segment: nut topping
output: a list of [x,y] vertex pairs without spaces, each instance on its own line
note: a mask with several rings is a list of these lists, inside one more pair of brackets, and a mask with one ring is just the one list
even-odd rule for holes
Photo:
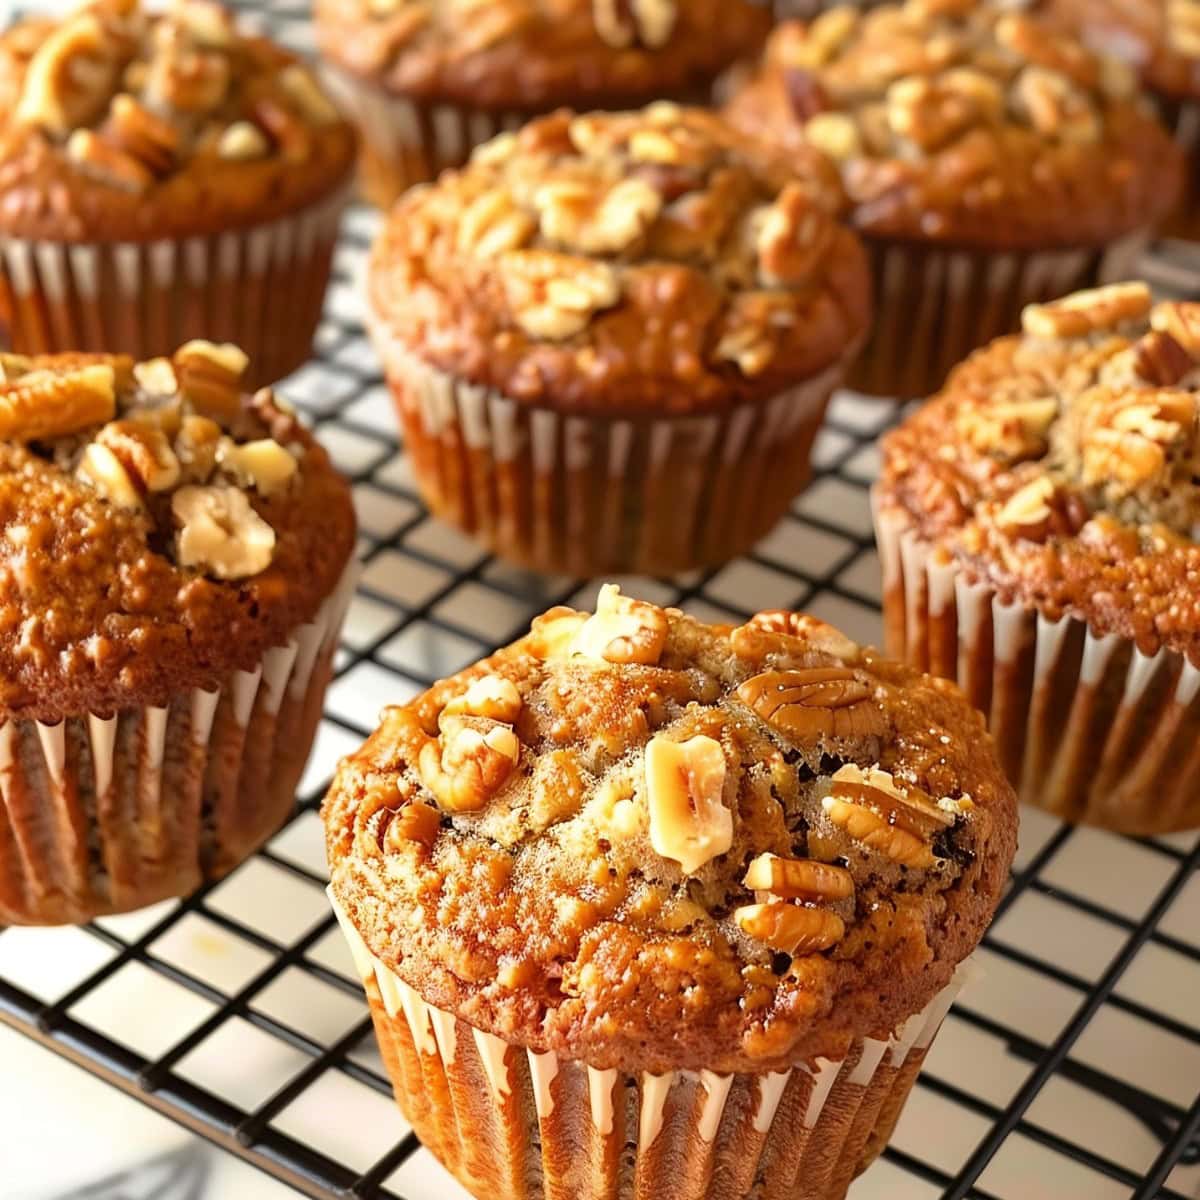
[[719,742],[701,734],[682,742],[675,742],[663,735],[657,735],[648,742],[645,752],[645,780],[651,843],[657,854],[679,863],[685,874],[692,875],[712,859],[728,851],[732,843],[733,825],[732,814],[722,801],[726,767],[725,755]]
[[1039,527],[1044,528],[1052,513],[1048,502],[1054,497],[1056,490],[1053,482],[1048,476],[1040,476],[1014,493],[999,511],[995,520],[998,526],[1029,536]]
[[276,540],[275,531],[253,509],[244,493],[233,487],[185,485],[172,495],[172,512],[180,527],[177,538],[177,557],[181,565],[198,567],[220,579],[242,579],[259,573],[271,564]]
[[179,482],[181,471],[179,462],[163,430],[129,419],[110,422],[98,432],[94,444],[107,448],[119,459],[131,477],[139,482],[141,488],[151,493],[169,490]]
[[441,737],[427,741],[419,753],[417,768],[422,781],[442,809],[449,812],[468,812],[480,810],[504,784],[517,766],[520,756],[520,743],[510,726],[483,718],[448,715],[444,713],[439,723]]
[[16,120],[39,126],[55,136],[66,137],[71,131],[96,119],[104,109],[109,91],[116,84],[118,64],[114,48],[105,35],[98,17],[94,13],[83,12],[70,19],[47,36],[27,65],[21,96],[15,112]]
[[734,629],[730,636],[731,647],[739,657],[760,661],[768,653],[782,649],[798,651],[801,647],[780,646],[781,639],[803,643],[808,648],[843,659],[858,657],[860,648],[857,644],[830,625],[810,615],[786,610],[769,610],[758,613],[743,625]]
[[1124,323],[1140,320],[1151,312],[1151,298],[1149,288],[1142,282],[1129,282],[1076,292],[1052,303],[1028,305],[1022,312],[1022,328],[1031,336],[1052,339],[1085,336],[1092,332],[1112,330]]
[[775,951],[794,956],[799,956],[821,952],[838,943],[845,934],[844,921],[836,914],[821,908],[809,908],[794,904],[779,902],[768,902],[739,907],[733,911],[733,918],[738,927],[746,934]]
[[810,901],[835,901],[850,898],[854,893],[854,882],[850,872],[843,868],[809,859],[789,859],[766,853],[758,856],[750,863],[743,881],[744,886],[756,892],[771,893],[774,897],[785,900],[796,899]]
[[517,324],[532,337],[555,341],[565,340],[585,329],[594,313],[616,305],[620,298],[620,284],[615,270],[607,263],[587,260],[547,250],[532,249],[507,251],[499,259],[507,297]]
[[179,349],[172,360],[181,395],[194,406],[198,413],[211,418],[223,426],[228,426],[241,411],[241,379],[248,365],[248,357],[240,348],[231,344],[216,344],[202,340],[192,340]]
[[536,657],[547,659],[571,656],[577,635],[590,618],[585,614],[564,606],[556,606],[533,620],[531,628],[530,650]]
[[624,49],[638,41],[650,48],[661,48],[669,41],[677,20],[677,0],[592,0],[593,19],[597,32],[605,42],[618,49]]
[[21,374],[14,381],[0,384],[0,439],[28,442],[65,436],[111,419],[115,411],[115,369],[106,363],[82,366],[58,373],[44,370],[34,370]]
[[737,696],[764,721],[792,739],[808,743],[822,737],[844,739],[877,736],[886,730],[886,715],[873,698],[873,689],[848,668],[814,668],[802,670],[768,671],[746,680],[737,689]]
[[657,665],[665,645],[667,622],[663,610],[652,604],[622,596],[618,585],[606,584],[600,589],[596,611],[578,630],[571,645],[570,653],[588,658],[616,664],[630,664]]
[[216,448],[215,456],[217,464],[243,486],[255,488],[262,496],[271,496],[287,490],[297,472],[297,459],[284,447],[272,439],[266,438],[239,444],[228,438],[221,438]]
[[473,681],[466,691],[448,702],[443,711],[447,715],[462,714],[486,718],[513,726],[522,711],[523,703],[521,695],[514,683],[505,677],[494,675],[485,675]]
[[144,507],[141,497],[121,460],[109,447],[97,442],[85,446],[76,471],[77,477],[96,491],[100,497],[119,508],[131,510],[140,510]]
[[413,801],[398,809],[388,822],[383,839],[383,849],[394,852],[406,843],[415,842],[428,849],[432,847],[440,829],[441,816],[437,809],[420,801]]
[[1163,302],[1155,305],[1150,314],[1151,329],[1170,336],[1193,360],[1200,360],[1200,302]]

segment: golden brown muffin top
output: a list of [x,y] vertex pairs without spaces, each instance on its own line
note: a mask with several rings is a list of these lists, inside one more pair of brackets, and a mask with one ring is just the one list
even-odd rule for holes
[[198,234],[270,220],[304,207],[345,185],[352,163],[355,137],[298,58],[265,40],[237,32],[228,11],[210,0],[182,0],[160,15],[151,15],[135,0],[93,0],[65,18],[29,17],[0,36],[0,233],[53,240],[137,240]]
[[834,218],[841,198],[835,176],[817,154],[794,166],[748,145],[712,113],[663,102],[639,112],[582,115],[560,112],[483,145],[467,167],[401,198],[373,250],[369,287],[374,315],[407,352],[462,379],[491,385],[517,400],[596,410],[710,408],[775,392],[840,361],[862,340],[869,314],[869,280],[861,247]]
[[349,492],[324,451],[266,388],[250,398],[239,389],[247,357],[235,346],[192,341],[168,358],[137,364],[127,357],[77,354],[30,358],[0,353],[0,718],[15,715],[51,722],[87,711],[108,714],[129,707],[164,704],[182,689],[216,687],[232,669],[253,669],[268,649],[283,645],[333,591],[353,549],[354,521]]
[[623,107],[663,96],[706,91],[713,78],[734,61],[758,50],[771,25],[766,7],[750,0],[316,0],[317,35],[324,54],[353,73],[375,79],[391,92],[496,109],[535,112],[561,105]]
[[1096,633],[1118,632],[1150,655],[1165,645],[1200,662],[1200,468],[1200,304],[1167,302],[1153,306],[1145,284],[1129,283],[1080,293],[1024,311],[1024,335],[999,339],[954,370],[944,390],[885,440],[882,486],[885,505],[896,505],[916,522],[923,536],[1001,590],[1055,619],[1065,613],[1086,621]]
[[1136,68],[1151,88],[1172,98],[1181,100],[1200,98],[1200,2],[1196,0],[1040,0],[1038,7],[1050,18],[1064,24],[1089,45],[1123,59]]
[[1035,15],[979,0],[909,0],[863,12],[850,6],[835,7],[809,24],[786,22],[773,34],[762,69],[731,99],[726,115],[742,129],[790,149],[806,143],[821,148],[839,164],[858,229],[873,235],[1003,249],[1100,245],[1156,219],[1169,208],[1179,184],[1179,152],[1138,93],[1134,73],[1119,60],[1092,53]]
[[560,607],[535,620],[531,634],[400,708],[391,708],[362,750],[344,761],[323,807],[334,894],[374,953],[432,1004],[502,1037],[604,1068],[766,1070],[844,1054],[852,1038],[887,1034],[931,999],[978,941],[996,905],[1015,846],[1015,802],[979,717],[952,685],[879,658],[818,620],[792,612],[763,612],[741,627],[706,625],[680,612],[627,598],[608,584],[593,616]]

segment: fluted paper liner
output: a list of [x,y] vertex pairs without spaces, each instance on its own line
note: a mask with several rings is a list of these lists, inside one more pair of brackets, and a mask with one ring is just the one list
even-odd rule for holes
[[203,881],[225,875],[275,832],[288,814],[316,730],[335,645],[359,568],[350,564],[312,622],[297,628],[284,646],[268,651],[254,671],[234,671],[218,690],[181,692],[165,707],[149,706],[112,715],[88,713],[49,726],[33,720],[9,720],[0,727],[0,924],[74,924],[105,913],[125,911],[193,890]]
[[203,237],[133,243],[71,243],[0,236],[0,310],[11,308],[10,335],[12,349],[24,355],[76,351],[128,353],[140,360],[171,353],[194,337],[238,344],[248,353],[253,386],[273,383],[308,360],[324,297],[341,216],[348,194],[344,189],[301,212],[267,224]]
[[432,511],[469,532],[495,553],[538,570],[590,576],[607,571],[663,574],[723,562],[744,551],[773,527],[811,476],[811,446],[845,366],[839,362],[814,377],[764,401],[733,406],[716,414],[636,417],[575,415],[517,402],[496,390],[460,381],[415,358],[397,343],[379,320],[368,323],[398,409],[418,484]]
[[958,681],[969,701],[986,715],[1002,762],[1021,799],[1069,821],[1094,824],[1126,834],[1149,835],[1200,827],[1200,669],[1181,655],[1164,648],[1148,657],[1132,642],[1115,634],[1097,635],[1081,620],[1068,616],[1052,622],[1033,608],[1006,602],[987,582],[970,580],[958,564],[923,541],[907,513],[884,502],[877,490],[873,497],[877,540],[883,576],[886,652],[926,671]]
[[1027,304],[1054,299],[1082,288],[1129,277],[1148,240],[1148,231],[1137,231],[1101,249],[1008,253],[949,249],[934,245],[894,243],[866,237],[876,298],[876,322],[870,339],[849,375],[848,384],[866,393],[907,398],[928,396],[940,388],[952,368],[974,350],[997,337],[1020,329],[1020,312]]
[[960,966],[951,984],[886,1040],[865,1039],[853,1045],[846,1058],[769,1074],[717,1074],[710,1071],[625,1075],[512,1045],[430,1005],[371,953],[330,889],[328,893],[365,988],[381,1050],[399,1105],[420,1138],[469,1191],[482,1200],[740,1200],[838,1200],[885,1144],[934,1036],[969,974],[969,962]]
[[360,168],[363,190],[370,202],[388,208],[404,190],[416,183],[432,180],[444,169],[464,164],[474,148],[504,131],[518,129],[532,114],[513,111],[497,111],[442,102],[427,104],[387,92],[377,85],[326,63],[321,68],[322,83],[349,120],[357,127],[361,135]]

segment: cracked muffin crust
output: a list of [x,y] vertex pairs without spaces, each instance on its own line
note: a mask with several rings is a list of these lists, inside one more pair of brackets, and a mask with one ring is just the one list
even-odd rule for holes
[[391,708],[363,749],[343,762],[323,808],[334,896],[371,951],[429,1004],[520,1046],[631,1073],[692,1069],[763,1072],[845,1055],[855,1038],[883,1037],[931,1000],[977,943],[995,907],[1015,845],[1015,804],[977,716],[952,687],[886,661],[811,617],[764,612],[739,628],[704,625],[680,612],[625,598],[607,585],[594,615],[556,608],[537,620],[529,635],[401,708]]
[[1179,182],[1179,153],[1138,92],[1135,74],[1119,60],[1089,51],[1035,15],[976,0],[908,0],[862,13],[848,5],[835,8],[808,24],[786,23],[772,35],[762,69],[731,99],[726,115],[747,133],[789,148],[807,144],[823,149],[840,166],[856,228],[873,236],[990,249],[1031,249],[1101,245],[1157,220],[1169,209]]
[[353,550],[354,520],[347,487],[310,434],[266,389],[249,398],[240,387],[247,360],[238,348],[193,341],[168,358],[136,364],[127,357],[98,355],[0,356],[0,717],[55,722],[80,711],[110,713],[147,704],[162,705],[182,689],[211,689],[234,669],[250,670],[270,648],[284,644],[294,629],[313,620],[322,601],[333,592]]
[[211,0],[185,0],[153,15],[136,0],[94,0],[62,19],[27,17],[0,35],[0,157],[0,231],[15,237],[75,242],[96,240],[133,241],[205,234],[268,221],[309,207],[344,187],[353,161],[354,134],[295,55],[261,38],[237,32],[229,12]]
[[1200,304],[1153,301],[1145,284],[1134,282],[1083,292],[1025,310],[1023,334],[1001,340],[979,352],[952,374],[943,393],[884,439],[880,495],[885,506],[897,506],[914,521],[923,539],[1010,598],[1055,620],[1068,613],[1100,635],[1116,633],[1150,656],[1165,647],[1200,665],[1200,607],[1190,583],[1200,567]]
[[635,113],[553,114],[477,149],[470,165],[406,196],[395,208],[373,250],[369,285],[373,317],[408,352],[469,382],[488,385],[523,403],[545,403],[583,412],[699,411],[771,394],[848,356],[866,331],[870,288],[856,239],[836,222],[841,191],[818,154],[790,163],[758,151],[711,113],[664,102]]

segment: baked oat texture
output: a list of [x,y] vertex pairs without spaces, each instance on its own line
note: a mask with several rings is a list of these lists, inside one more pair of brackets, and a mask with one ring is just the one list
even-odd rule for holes
[[373,952],[431,1004],[520,1045],[627,1072],[672,1070],[764,1071],[825,1057],[841,1059],[854,1038],[885,1035],[928,1002],[980,939],[999,897],[1015,845],[1015,803],[978,716],[951,685],[887,661],[813,618],[789,612],[764,612],[740,627],[706,625],[677,611],[626,598],[608,584],[593,615],[558,607],[536,620],[529,635],[401,708],[391,708],[363,749],[343,762],[323,808],[334,893]]
[[1159,219],[1170,209],[1181,182],[1181,154],[1138,90],[1136,75],[1124,62],[1086,49],[1038,15],[1009,4],[976,0],[908,0],[863,11],[847,4],[833,8],[809,23],[786,22],[773,34],[761,69],[732,97],[725,114],[750,136],[767,138],[783,148],[818,146],[840,165],[855,227],[870,235],[999,250],[1100,246]]
[[462,171],[447,173],[433,186],[414,189],[398,203],[373,251],[370,286],[373,315],[408,353],[461,379],[490,386],[515,399],[584,410],[682,412],[772,395],[844,359],[862,340],[869,316],[869,280],[861,247],[835,219],[842,198],[835,174],[817,153],[789,162],[754,147],[710,112],[661,102],[634,113],[553,114],[483,145]]
[[271,220],[303,208],[347,184],[354,154],[354,135],[303,63],[288,51],[237,30],[228,11],[212,0],[180,0],[164,12],[151,14],[136,0],[92,0],[60,20],[36,15],[17,22],[0,36],[0,233],[57,240],[131,240],[197,234]]
[[713,79],[731,63],[758,50],[772,23],[766,7],[751,0],[316,0],[316,33],[324,54],[355,75],[376,80],[386,90],[417,99],[436,100],[507,111],[541,112],[561,104],[625,107],[662,96],[706,92]]
[[1146,284],[1130,282],[1079,293],[1024,311],[1024,334],[997,340],[952,373],[944,391],[885,439],[881,497],[884,508],[896,506],[917,525],[921,538],[965,565],[968,575],[990,581],[1005,601],[1018,600],[1054,621],[1066,613],[1083,621],[1098,635],[1118,633],[1149,655],[1166,646],[1200,664],[1200,606],[1195,585],[1200,565],[1200,303],[1153,302]]
[[50,724],[74,713],[110,713],[164,703],[183,690],[214,688],[234,669],[253,669],[269,648],[283,645],[333,591],[353,549],[354,519],[348,489],[323,450],[268,390],[243,396],[240,381],[247,357],[235,346],[196,341],[181,347],[174,356],[137,364],[127,357],[77,354],[32,358],[0,353],[0,718],[32,718]]

